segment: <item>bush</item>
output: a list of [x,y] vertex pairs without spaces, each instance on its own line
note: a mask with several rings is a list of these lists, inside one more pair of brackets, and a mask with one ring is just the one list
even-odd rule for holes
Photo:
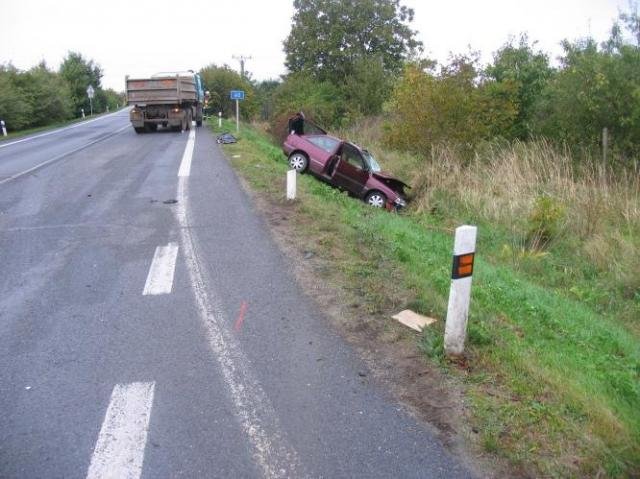
[[275,107],[275,113],[270,120],[268,131],[280,144],[287,134],[287,119],[296,112],[302,111],[307,117],[328,128],[339,126],[344,119],[345,103],[340,90],[329,82],[318,82],[309,75],[300,73],[290,75],[278,86],[273,95]]
[[8,66],[0,66],[0,120],[4,120],[8,131],[16,131],[28,127],[32,122],[33,107],[26,92],[19,86],[18,79],[19,72],[10,65]]
[[498,134],[512,122],[517,112],[516,108],[509,95],[504,95],[508,86],[484,83],[478,84],[479,76],[476,59],[465,56],[461,56],[454,59],[438,73],[421,70],[417,65],[409,65],[394,91],[388,107],[392,119],[387,126],[385,141],[389,146],[430,156],[433,145],[450,143],[471,152],[476,144],[485,139],[489,139]]
[[544,249],[559,233],[561,225],[560,224],[564,217],[564,209],[560,203],[552,197],[545,195],[541,195],[536,198],[533,209],[529,216],[529,229],[527,235],[527,241],[530,249],[535,250]]

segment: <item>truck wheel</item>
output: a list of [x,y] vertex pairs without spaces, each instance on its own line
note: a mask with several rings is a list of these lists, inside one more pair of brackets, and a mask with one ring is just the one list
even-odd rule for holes
[[134,127],[134,129],[137,134],[141,134],[145,132],[145,128],[143,127]]
[[197,127],[201,127],[203,123],[202,119],[197,120],[199,119],[196,120],[196,125]]
[[186,115],[186,126],[185,130],[190,130],[192,125],[192,115],[191,110],[188,110],[188,111]]

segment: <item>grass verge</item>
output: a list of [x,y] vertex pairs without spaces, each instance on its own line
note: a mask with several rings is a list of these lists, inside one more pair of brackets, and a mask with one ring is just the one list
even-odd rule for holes
[[[500,259],[507,232],[490,221],[478,221],[479,240],[468,335],[468,354],[465,362],[449,363],[442,355],[442,327],[427,330],[416,342],[426,360],[434,361],[464,384],[471,410],[470,421],[476,437],[471,438],[480,451],[505,458],[520,475],[560,477],[628,477],[640,475],[640,345],[635,328],[628,326],[637,307],[638,296],[625,299],[619,311],[627,311],[628,321],[619,321],[599,308],[599,302],[584,300],[568,289],[559,287],[550,272],[534,258],[521,259],[537,263],[528,269]],[[330,260],[342,287],[361,297],[371,316],[381,318],[403,306],[441,318],[445,317],[451,263],[452,233],[456,220],[436,210],[426,214],[415,207],[400,215],[374,210],[304,174],[299,179],[293,226],[309,247]],[[233,165],[254,191],[276,203],[283,203],[286,163],[281,150],[259,131],[244,125],[238,144],[225,146]]]

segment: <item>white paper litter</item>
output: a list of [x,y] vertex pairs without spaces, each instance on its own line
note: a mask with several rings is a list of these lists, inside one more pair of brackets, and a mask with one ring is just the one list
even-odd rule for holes
[[423,331],[423,328],[432,324],[438,321],[434,318],[423,316],[412,311],[407,309],[400,312],[391,317],[404,325],[419,332]]

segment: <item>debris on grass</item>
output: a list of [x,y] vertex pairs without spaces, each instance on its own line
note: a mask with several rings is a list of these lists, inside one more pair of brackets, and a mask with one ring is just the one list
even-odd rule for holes
[[418,332],[422,332],[425,327],[429,326],[437,321],[436,319],[418,314],[408,309],[400,312],[392,317],[404,325]]
[[227,132],[222,134],[217,137],[216,142],[219,144],[230,144],[235,143],[237,142],[237,138],[233,135]]

